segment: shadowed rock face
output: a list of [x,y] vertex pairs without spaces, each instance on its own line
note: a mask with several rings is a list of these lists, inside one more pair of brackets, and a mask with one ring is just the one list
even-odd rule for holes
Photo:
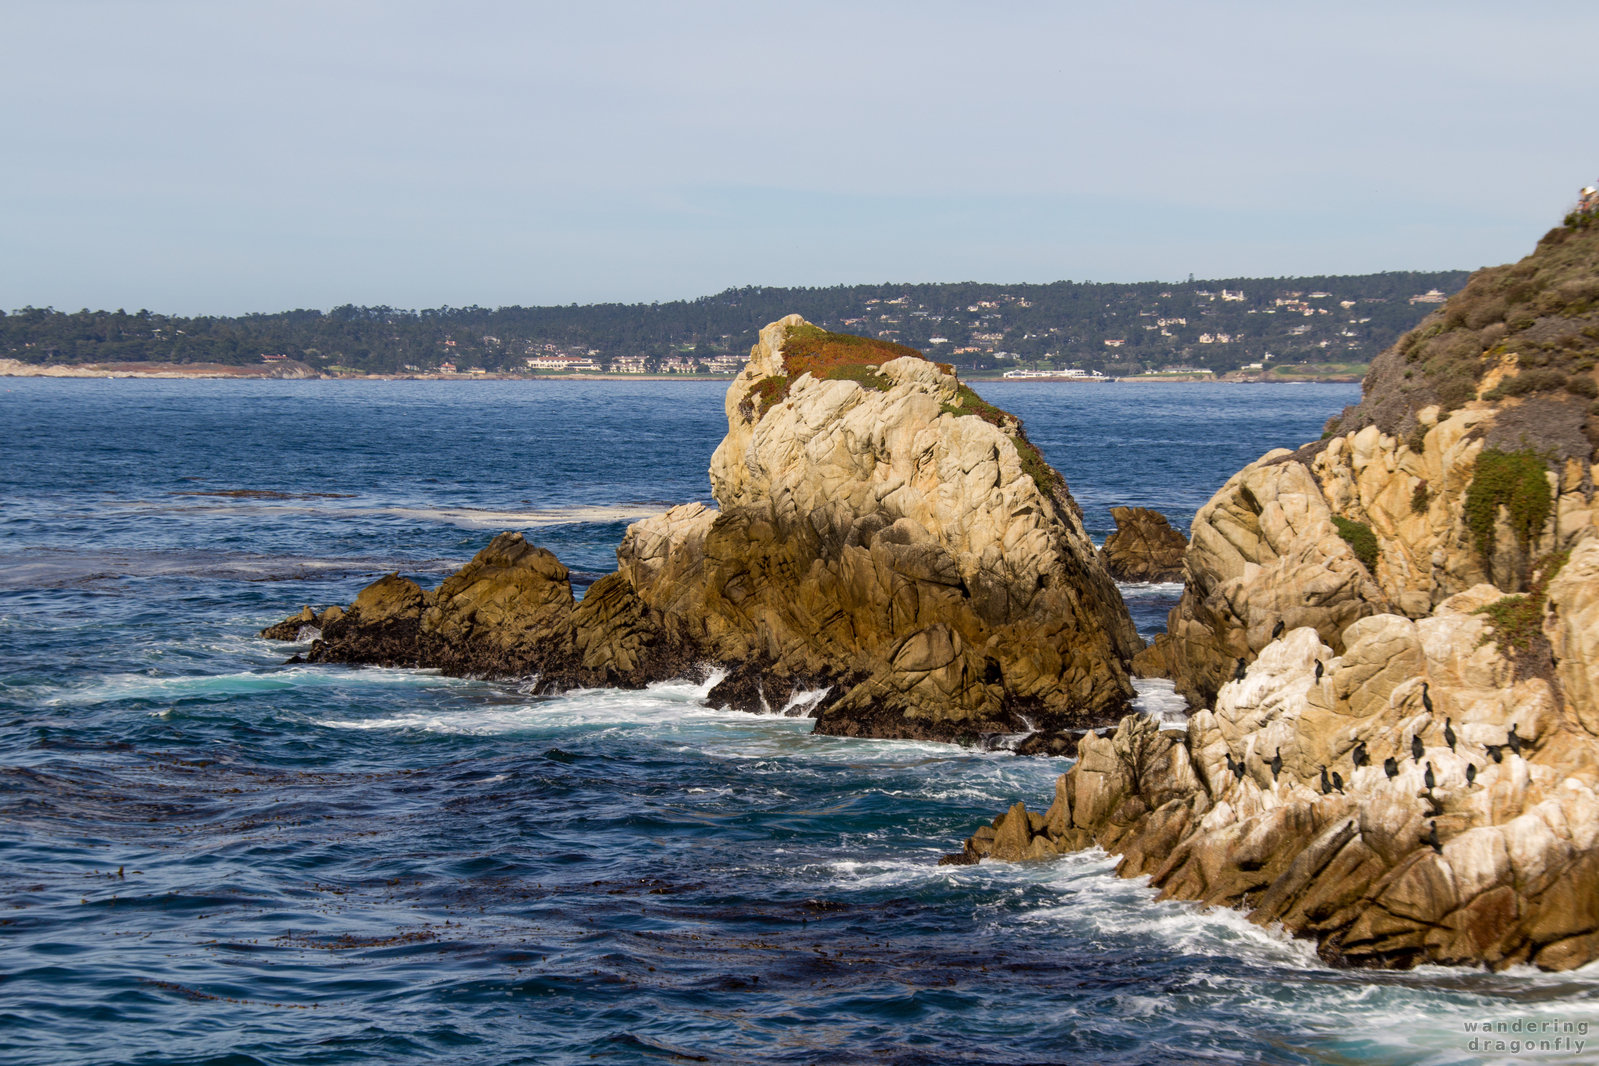
[[951,739],[1024,727],[1073,728],[1115,720],[1132,694],[1125,665],[1142,644],[1058,474],[1045,467],[1013,418],[983,404],[948,371],[913,354],[815,375],[785,363],[784,344],[805,322],[792,316],[764,329],[747,366],[727,393],[728,434],[711,459],[711,485],[718,506],[686,505],[631,525],[618,550],[618,572],[594,584],[574,608],[565,570],[550,554],[506,533],[432,593],[392,576],[369,588],[310,654],[328,661],[418,662],[456,672],[495,675],[538,673],[544,686],[644,684],[718,662],[732,669],[711,698],[752,710],[783,705],[793,690],[828,688],[817,729],[844,735]]
[[1117,528],[1106,540],[1103,550],[1106,565],[1113,578],[1120,581],[1153,582],[1181,581],[1184,575],[1183,560],[1187,544],[1186,538],[1169,524],[1164,515],[1146,508],[1121,506],[1110,509]]

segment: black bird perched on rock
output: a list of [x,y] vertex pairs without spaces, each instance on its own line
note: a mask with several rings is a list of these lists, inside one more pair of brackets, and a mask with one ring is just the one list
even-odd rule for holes
[[1242,780],[1245,774],[1246,767],[1244,761],[1241,757],[1234,765],[1234,772],[1237,779]]
[[1276,640],[1281,636],[1285,628],[1285,622],[1279,618],[1271,633],[1271,639]]
[[1433,712],[1433,705],[1428,690],[1428,683],[1424,681],[1422,685],[1422,701],[1424,708],[1429,714]]
[[1319,682],[1323,675],[1324,671],[1324,665],[1321,660],[1317,659],[1315,662],[1315,666],[1314,679]]
[[1457,736],[1452,727],[1452,719],[1446,716],[1446,719],[1443,736],[1449,749],[1453,752],[1456,748]]
[[1436,853],[1441,854],[1442,852],[1441,844],[1439,840],[1436,825],[1436,821],[1431,821],[1429,832],[1422,839],[1422,843],[1429,845]]
[[1322,765],[1320,771],[1320,786],[1323,794],[1328,794],[1332,791],[1327,767]]
[[1240,776],[1237,770],[1233,759],[1229,750],[1224,752],[1225,763],[1227,772],[1234,775]]
[[1236,662],[1235,669],[1233,675],[1233,680],[1240,681],[1244,679],[1246,673],[1245,668],[1245,662],[1243,658],[1238,658]]
[[1411,744],[1411,752],[1413,757],[1413,761],[1419,763],[1424,753],[1424,746],[1418,734],[1413,734]]
[[1398,766],[1394,757],[1391,756],[1386,758],[1383,765],[1386,775],[1390,780],[1398,776]]
[[1424,777],[1424,786],[1429,792],[1435,787],[1436,779],[1431,761],[1427,762]]
[[1477,769],[1475,765],[1468,763],[1465,775],[1468,787],[1473,786],[1477,775]]
[[1274,781],[1278,778],[1281,770],[1283,761],[1280,752],[1280,747],[1278,747],[1275,752],[1274,756],[1270,763]]
[[1332,782],[1335,790],[1341,794],[1344,792],[1344,781],[1340,774],[1335,770],[1332,774]]
[[1367,765],[1370,761],[1365,740],[1360,740],[1353,750],[1352,755],[1353,764],[1357,768]]
[[1507,745],[1513,753],[1519,756],[1521,754],[1522,740],[1517,733],[1517,724],[1513,723],[1509,731],[1507,738]]
[[1502,763],[1502,745],[1486,745],[1485,750],[1495,763]]

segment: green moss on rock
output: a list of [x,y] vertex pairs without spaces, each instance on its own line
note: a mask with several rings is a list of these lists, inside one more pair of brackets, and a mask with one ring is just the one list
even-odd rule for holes
[[1502,507],[1506,510],[1511,528],[1524,550],[1542,528],[1552,508],[1552,494],[1546,478],[1546,464],[1543,457],[1532,451],[1506,452],[1486,447],[1478,456],[1465,499],[1465,518],[1476,548],[1485,560],[1494,555],[1498,511]]
[[1374,573],[1379,554],[1378,543],[1370,526],[1363,523],[1338,516],[1333,516],[1332,520],[1340,537],[1348,544],[1358,559],[1367,570]]

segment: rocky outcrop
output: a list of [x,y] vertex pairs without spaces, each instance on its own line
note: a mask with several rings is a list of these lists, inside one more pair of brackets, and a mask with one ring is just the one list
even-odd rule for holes
[[[1519,288],[1492,307],[1530,301],[1561,322],[1543,327],[1515,310],[1515,331],[1487,328],[1481,284],[1376,362],[1362,404],[1334,420],[1321,443],[1268,454],[1235,475],[1197,515],[1185,563],[1185,590],[1162,638],[1138,658],[1139,669],[1167,671],[1196,708],[1183,731],[1132,715],[1107,736],[1088,735],[1044,815],[1015,807],[970,838],[957,860],[1038,858],[1096,844],[1120,856],[1119,873],[1148,876],[1164,896],[1232,906],[1316,941],[1333,963],[1402,967],[1427,962],[1571,968],[1599,958],[1599,635],[1599,548],[1592,464],[1583,432],[1572,432],[1572,395],[1592,395],[1592,358],[1575,360],[1557,377],[1508,388],[1525,366],[1549,367],[1548,353],[1463,346],[1515,336],[1530,344],[1555,337],[1570,355],[1566,318],[1587,314],[1586,296],[1567,309],[1558,299],[1593,287],[1525,261],[1505,278],[1555,278],[1544,293]],[[1546,241],[1534,259],[1559,252],[1561,269],[1581,260],[1569,241]],[[1581,253],[1599,265],[1599,243]]]
[[640,684],[689,672],[700,662],[732,667],[712,699],[754,710],[783,705],[793,689],[830,689],[818,712],[818,730],[837,734],[952,739],[1031,726],[1060,729],[1105,723],[1124,711],[1132,692],[1125,665],[1142,645],[1060,475],[1045,465],[1015,419],[984,403],[948,370],[898,346],[825,333],[794,316],[768,326],[725,398],[729,432],[710,461],[715,508],[691,504],[633,524],[618,550],[618,572],[594,584],[574,608],[564,569],[548,554],[506,534],[432,593],[392,576],[363,593],[341,624],[327,628],[311,656],[331,661],[401,661],[408,638],[412,661],[466,674],[538,674],[545,685]]
[[1390,612],[1421,619],[1448,597],[1486,581],[1510,592],[1524,591],[1535,560],[1567,549],[1596,522],[1594,487],[1599,467],[1572,458],[1547,470],[1541,457],[1535,460],[1547,485],[1548,511],[1533,530],[1517,532],[1508,506],[1493,506],[1490,548],[1473,532],[1468,501],[1489,432],[1503,412],[1482,402],[1442,418],[1435,407],[1418,413],[1422,430],[1405,441],[1383,434],[1375,425],[1293,452],[1273,451],[1235,475],[1195,516],[1184,594],[1168,620],[1167,633],[1141,662],[1159,659],[1152,671],[1172,677],[1193,705],[1209,703],[1240,661],[1248,662],[1269,642],[1276,627],[1313,626],[1326,644],[1341,652],[1343,630],[1358,617]]
[[1171,526],[1163,514],[1146,508],[1118,506],[1110,509],[1117,528],[1107,539],[1102,550],[1107,568],[1115,580],[1133,582],[1166,582],[1183,580],[1183,560],[1188,540]]
[[[1241,680],[1225,683],[1214,708],[1193,714],[1186,731],[1162,731],[1152,719],[1130,716],[1108,737],[1084,737],[1077,765],[1059,779],[1053,807],[1023,824],[1010,812],[967,842],[966,857],[1037,858],[1096,844],[1121,856],[1118,873],[1149,876],[1162,895],[1246,908],[1252,919],[1315,938],[1329,961],[1389,967],[1431,962],[1571,968],[1599,956],[1599,737],[1544,678],[1516,679],[1514,665],[1492,645],[1480,608],[1500,598],[1500,590],[1484,585],[1453,597],[1420,623],[1393,614],[1366,616],[1347,629],[1345,653],[1337,655],[1307,626],[1270,643]],[[1580,609],[1554,616],[1555,640],[1578,639],[1587,616]],[[1598,538],[1585,541],[1579,566],[1599,565]]]

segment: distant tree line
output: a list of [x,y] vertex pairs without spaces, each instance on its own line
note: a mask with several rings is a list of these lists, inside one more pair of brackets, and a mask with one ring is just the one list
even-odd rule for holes
[[0,316],[0,355],[35,364],[146,362],[252,364],[272,355],[300,361],[324,372],[400,373],[435,369],[445,362],[497,371],[522,369],[528,357],[551,352],[590,355],[602,363],[624,356],[704,358],[747,351],[761,325],[793,312],[832,330],[884,337],[969,369],[1030,363],[1129,372],[1175,363],[1225,371],[1269,357],[1275,362],[1368,360],[1432,309],[1410,299],[1435,289],[1448,294],[1465,284],[1466,271],[1261,279],[1237,278],[1174,283],[997,285],[984,283],[851,285],[820,288],[743,287],[699,299],[661,303],[410,310],[354,306],[231,316],[180,317],[145,311],[66,311],[29,307]]

